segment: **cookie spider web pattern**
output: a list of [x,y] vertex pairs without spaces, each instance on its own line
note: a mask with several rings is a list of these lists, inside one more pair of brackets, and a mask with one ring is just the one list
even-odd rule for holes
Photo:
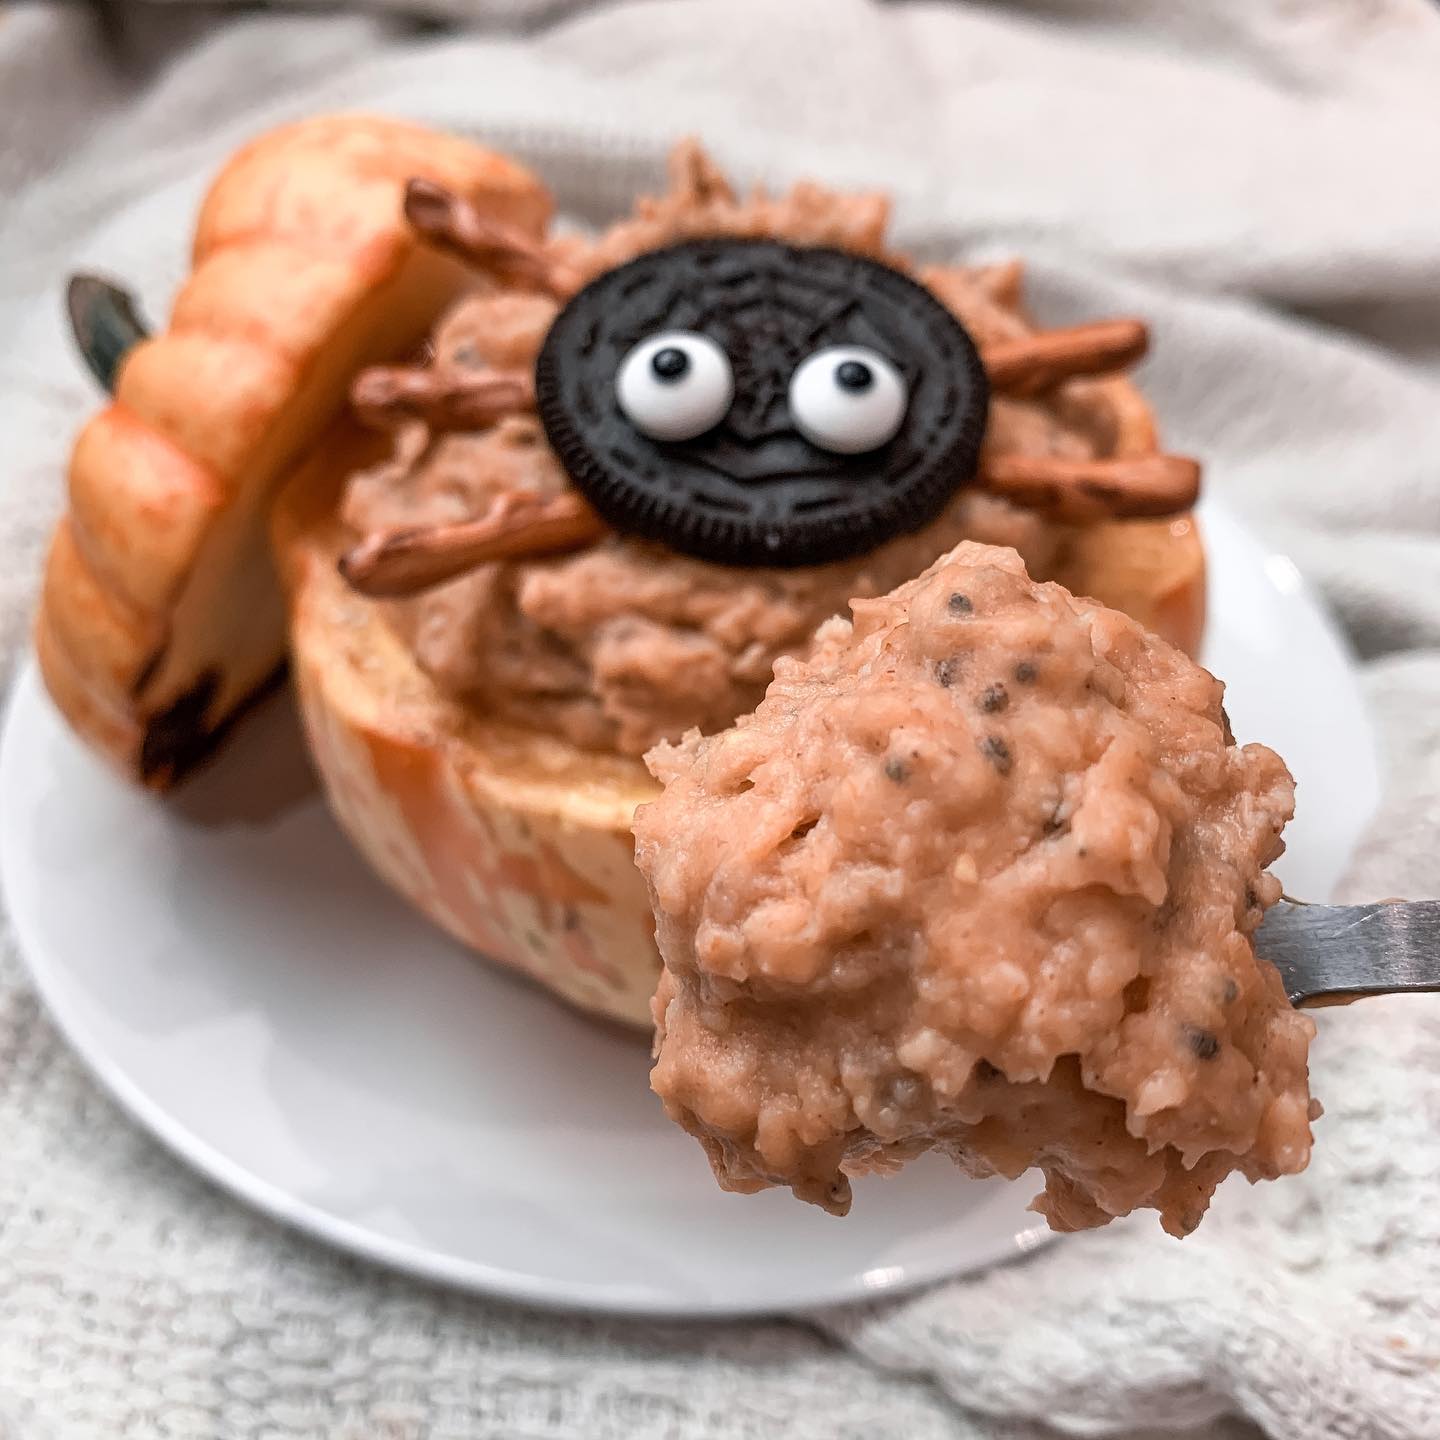
[[[951,312],[923,286],[886,265],[837,249],[794,246],[768,239],[705,239],[656,250],[602,275],[573,298],[551,327],[537,365],[537,406],[548,437],[576,485],[614,527],[723,564],[816,564],[859,554],[933,519],[957,488],[974,476],[988,408],[988,385],[975,344]],[[637,342],[666,330],[696,330],[721,344],[732,365],[736,398],[721,424],[693,440],[665,444],[639,433],[620,412],[613,387],[620,364]],[[893,362],[909,389],[905,421],[893,441],[864,455],[836,455],[813,445],[797,432],[787,404],[790,378],[805,356],[832,345],[865,345]]]

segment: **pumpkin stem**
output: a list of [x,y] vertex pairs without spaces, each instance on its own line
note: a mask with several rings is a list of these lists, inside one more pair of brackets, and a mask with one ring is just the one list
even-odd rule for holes
[[149,337],[150,329],[140,317],[133,295],[122,287],[97,275],[81,273],[71,276],[67,287],[66,304],[73,336],[86,366],[107,393],[114,393],[120,366],[130,350]]

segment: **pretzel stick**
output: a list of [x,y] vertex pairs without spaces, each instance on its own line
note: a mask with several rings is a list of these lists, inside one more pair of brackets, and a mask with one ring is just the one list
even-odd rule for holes
[[521,230],[484,215],[477,205],[433,182],[417,178],[407,183],[403,210],[411,226],[434,247],[518,285],[539,289],[562,299],[581,287],[580,277],[566,264],[550,259],[542,244]]
[[353,411],[362,422],[378,429],[392,428],[408,420],[421,419],[433,430],[442,432],[484,429],[510,414],[534,409],[533,377],[520,371],[496,371],[470,374],[434,369],[376,366],[361,372],[352,385],[350,398]]
[[583,548],[603,536],[608,529],[591,507],[574,491],[548,496],[527,492],[511,492],[497,499],[485,513],[474,520],[424,528],[395,529],[373,533],[344,554],[339,561],[340,573],[354,589],[370,597],[403,597],[431,588],[488,562],[561,553]]
[[1022,339],[988,345],[982,352],[982,360],[994,390],[1002,394],[1021,396],[1040,394],[1071,378],[1112,373],[1130,367],[1146,353],[1149,332],[1140,320],[1119,319],[1039,333]]
[[1043,511],[1060,522],[1087,523],[1122,517],[1160,517],[1189,509],[1199,496],[1200,466],[1191,459],[1163,454],[1096,460],[1071,460],[1050,456],[1003,454],[982,460],[980,482],[985,488],[1021,506]]

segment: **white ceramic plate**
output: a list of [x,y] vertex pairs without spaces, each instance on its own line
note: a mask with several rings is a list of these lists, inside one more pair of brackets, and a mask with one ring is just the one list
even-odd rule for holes
[[[0,875],[20,942],[48,1007],[106,1088],[167,1146],[248,1202],[339,1247],[426,1277],[539,1304],[643,1313],[712,1314],[775,1311],[894,1291],[1020,1254],[1047,1237],[1025,1208],[1036,1185],[968,1182],[940,1162],[916,1164],[895,1180],[860,1183],[852,1216],[843,1223],[779,1194],[733,1197],[716,1190],[698,1146],[668,1125],[648,1089],[644,1041],[583,1019],[507,974],[474,961],[388,894],[353,855],[329,819],[303,765],[288,702],[274,704],[244,728],[220,763],[165,803],[115,781],[66,731],[30,668],[21,676],[9,709],[0,761]],[[1214,590],[1207,662],[1228,679],[1235,730],[1280,748],[1300,780],[1300,811],[1281,870],[1292,893],[1324,897],[1377,798],[1372,738],[1344,650],[1287,562],[1265,553],[1221,510],[1207,514]]]

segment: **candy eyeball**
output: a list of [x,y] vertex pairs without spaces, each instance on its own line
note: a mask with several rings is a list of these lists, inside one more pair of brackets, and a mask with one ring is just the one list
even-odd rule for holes
[[638,431],[660,442],[678,442],[693,439],[717,425],[730,409],[734,395],[734,379],[728,355],[715,341],[697,332],[678,330],[651,335],[633,347],[622,362],[616,378],[616,395],[621,410]]
[[807,357],[795,370],[789,385],[789,406],[794,427],[814,446],[838,454],[859,454],[878,449],[892,439],[901,427],[909,400],[905,381],[892,363],[868,347],[841,345],[824,348]]

